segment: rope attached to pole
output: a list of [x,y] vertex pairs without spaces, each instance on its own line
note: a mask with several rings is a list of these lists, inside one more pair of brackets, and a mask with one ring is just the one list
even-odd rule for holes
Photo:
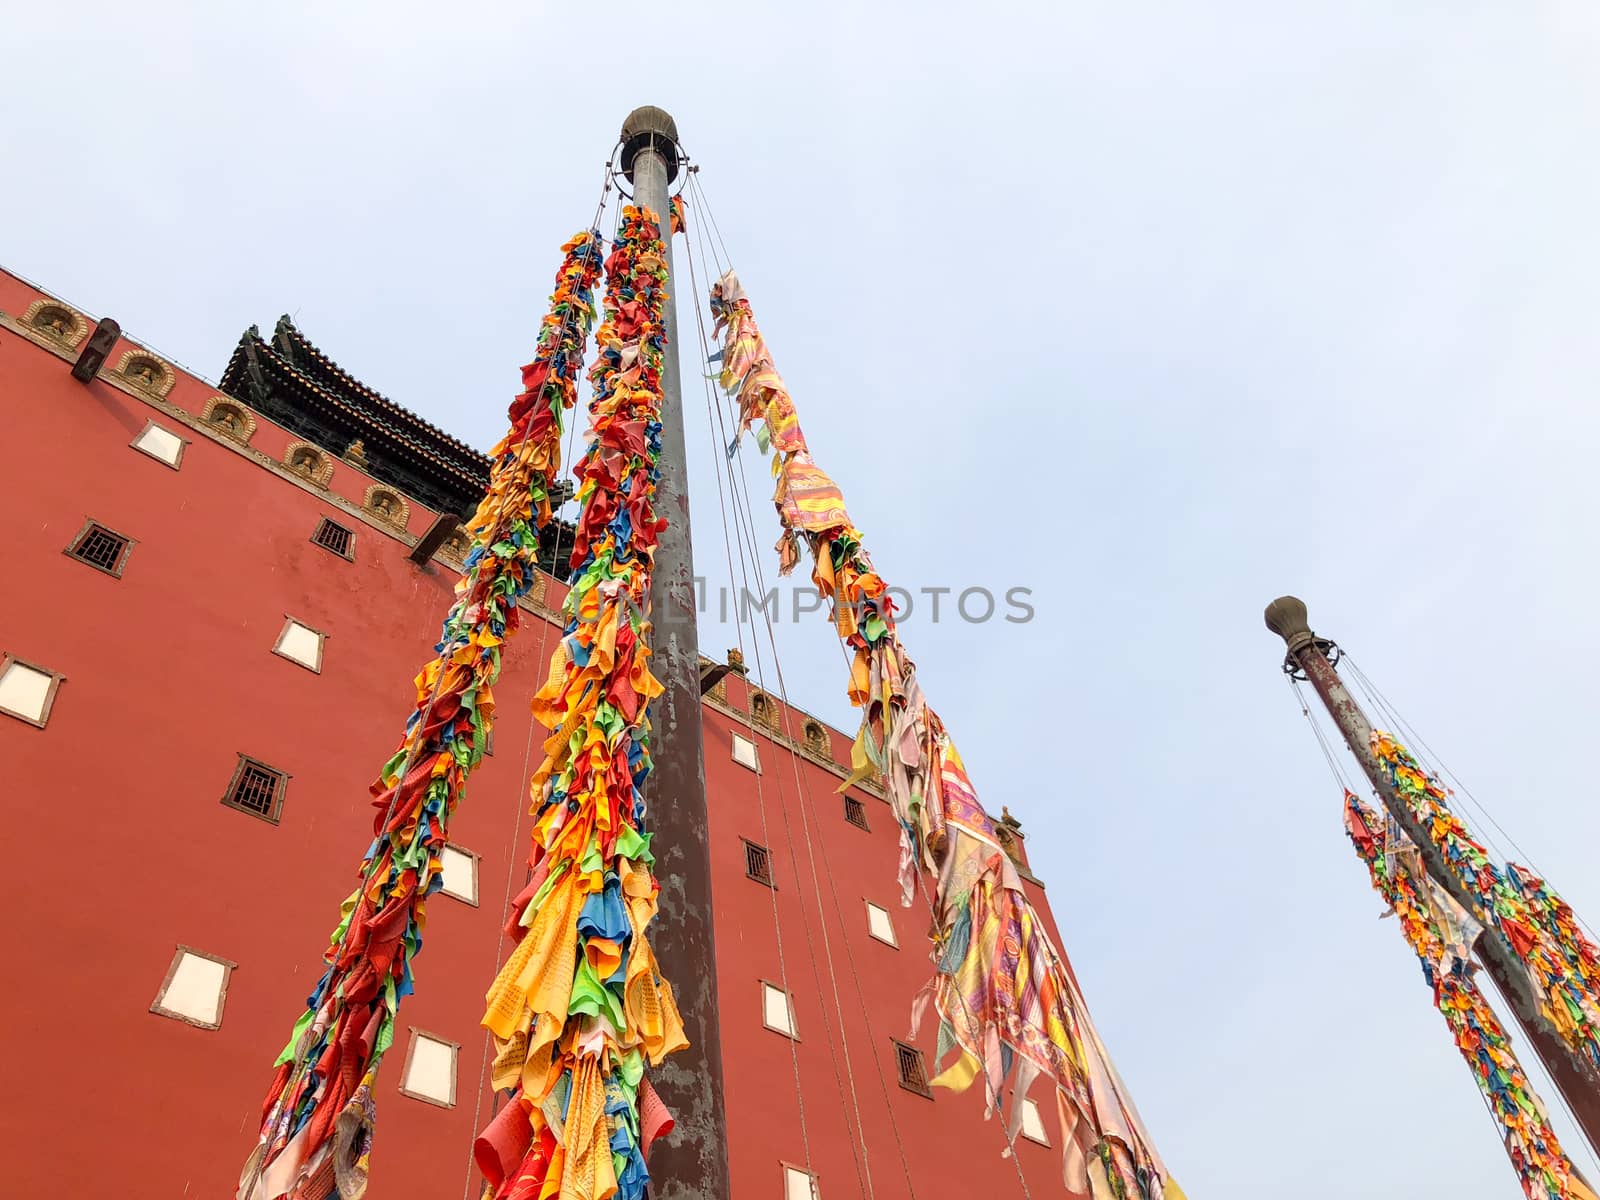
[[[954,744],[921,693],[913,664],[899,641],[886,585],[873,569],[834,482],[812,461],[790,396],[775,368],[738,280],[729,270],[711,290],[712,307],[724,336],[720,358],[722,384],[740,404],[739,435],[758,419],[774,452],[781,574],[798,564],[802,540],[814,561],[813,581],[832,602],[836,632],[854,652],[849,695],[864,715],[853,753],[851,783],[881,776],[902,827],[901,876],[904,902],[909,904],[920,870],[937,875],[937,974],[914,1011],[933,1001],[940,1017],[940,1043],[956,1056],[932,1083],[962,1091],[981,1076],[990,1108],[1001,1105],[1007,1076],[1016,1068],[1015,1096],[1042,1073],[1057,1087],[1069,1188],[1083,1193],[1098,1185],[1121,1197],[1180,1198],[1094,1031],[1080,993],[1028,900],[997,825],[979,803]],[[1019,1098],[1007,1123],[1021,1120]]]
[[1355,850],[1366,866],[1373,885],[1399,919],[1401,931],[1421,963],[1437,1009],[1445,1019],[1498,1126],[1513,1167],[1529,1200],[1596,1200],[1593,1192],[1579,1179],[1514,1052],[1510,1038],[1473,978],[1472,947],[1484,928],[1428,876],[1415,846],[1393,820],[1386,820],[1347,789],[1345,793],[1345,826]]

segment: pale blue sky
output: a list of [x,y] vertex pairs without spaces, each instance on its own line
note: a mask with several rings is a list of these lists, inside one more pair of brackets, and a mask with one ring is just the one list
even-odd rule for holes
[[[1488,1200],[1519,1194],[1492,1127],[1394,924],[1387,923],[1339,827],[1339,794],[1277,671],[1282,647],[1261,626],[1261,606],[1284,590],[1308,599],[1315,628],[1342,641],[1581,911],[1600,915],[1592,767],[1600,645],[1594,618],[1600,310],[1600,16],[1575,3],[1112,3],[726,6],[470,5],[439,19],[437,4],[130,5],[16,6],[2,26],[0,261],[214,378],[243,327],[284,313],[358,376],[480,447],[494,441],[548,294],[559,241],[588,220],[618,123],[639,102],[673,111],[821,463],[835,474],[885,576],[906,586],[1031,586],[1038,615],[1030,625],[912,622],[905,637],[987,803],[1019,816],[1103,1032],[1166,1157],[1195,1200],[1420,1196]],[[838,724],[853,726],[824,622],[779,631],[792,697]],[[699,394],[690,391],[697,548],[711,578],[724,556]],[[702,644],[717,654],[735,635],[708,622]],[[758,503],[759,545],[777,532]]]

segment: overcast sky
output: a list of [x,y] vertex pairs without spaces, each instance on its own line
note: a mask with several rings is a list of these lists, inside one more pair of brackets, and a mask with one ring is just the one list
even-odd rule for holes
[[[91,0],[71,7],[19,3],[0,27],[6,107],[0,122],[0,262],[214,379],[244,327],[285,313],[358,377],[482,448],[496,440],[548,295],[560,241],[589,220],[619,121],[637,103],[672,111],[820,461],[837,479],[882,573],[904,586],[1032,588],[1031,623],[908,620],[903,634],[987,804],[1018,816],[1104,1035],[1170,1165],[1195,1200],[1417,1196],[1494,1200],[1518,1194],[1502,1149],[1416,966],[1341,832],[1339,792],[1278,670],[1283,646],[1261,627],[1262,605],[1285,590],[1306,598],[1316,630],[1340,640],[1578,909],[1600,915],[1592,767],[1600,645],[1595,619],[1600,270],[1600,19],[1586,3],[1117,3],[852,5],[565,5],[421,4],[130,5]],[[792,699],[853,729],[826,622],[786,623],[778,630]],[[688,391],[698,564],[715,586],[727,577],[703,397]],[[746,448],[760,548],[776,536],[764,463]],[[711,618],[701,646],[718,657],[737,635]]]

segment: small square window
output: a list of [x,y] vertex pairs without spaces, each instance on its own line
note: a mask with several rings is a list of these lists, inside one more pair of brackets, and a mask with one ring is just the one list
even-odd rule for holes
[[474,906],[478,905],[478,859],[475,854],[453,846],[446,846],[441,853],[441,864],[443,881],[441,891],[446,894]]
[[180,945],[149,1011],[205,1029],[220,1028],[230,974],[236,963]]
[[59,674],[8,656],[0,657],[0,712],[41,728],[47,723],[57,690],[64,677]]
[[93,521],[88,521],[64,551],[67,555],[114,577],[120,577],[133,543],[131,539]]
[[772,875],[770,851],[765,847],[743,839],[747,877],[752,879],[769,887],[775,887]]
[[151,422],[131,444],[132,448],[140,451],[175,469],[179,467],[186,444],[185,440],[166,429]]
[[922,1052],[918,1049],[897,1040],[893,1040],[899,1085],[907,1090],[931,1099],[932,1093],[927,1078]]
[[760,771],[756,743],[735,732],[732,736],[732,757],[735,762],[754,771]]
[[1039,1109],[1033,1100],[1022,1096],[1019,1101],[1022,1106],[1021,1134],[1025,1137],[1044,1146],[1050,1145]]
[[315,672],[320,673],[323,656],[323,644],[326,635],[289,617],[273,648],[273,652]]
[[885,909],[870,902],[866,903],[869,933],[871,937],[892,946],[898,946],[890,913]]
[[848,795],[843,797],[845,819],[852,825],[861,829],[870,831],[864,803],[858,798]]
[[402,1094],[425,1102],[448,1108],[455,1105],[458,1044],[413,1029],[399,1089]]
[[814,1175],[802,1169],[785,1164],[783,1168],[784,1172],[784,1200],[819,1200],[819,1192]]
[[792,998],[782,989],[769,983],[762,983],[763,1023],[766,1028],[793,1038],[798,1037],[792,1004]]
[[347,560],[353,560],[353,545],[355,536],[353,531],[327,518],[322,518],[311,538],[312,542]]
[[256,760],[241,755],[227,792],[222,799],[223,804],[276,824],[280,819],[288,775]]

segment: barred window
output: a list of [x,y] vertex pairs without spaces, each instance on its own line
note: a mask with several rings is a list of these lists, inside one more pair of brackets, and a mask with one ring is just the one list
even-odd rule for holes
[[65,551],[68,555],[88,565],[115,577],[121,576],[132,540],[92,521],[85,525]]
[[256,760],[240,755],[238,764],[222,803],[275,824],[279,822],[288,775]]
[[322,518],[311,539],[313,543],[347,559],[353,559],[354,532],[326,518]]
[[769,887],[775,887],[771,871],[771,859],[769,850],[765,847],[742,839],[744,845],[747,877],[752,879]]
[[847,822],[863,830],[870,830],[864,804],[860,799],[850,796],[844,796],[844,814]]
[[897,1040],[892,1040],[895,1050],[898,1078],[900,1087],[931,1099],[932,1095],[927,1079],[922,1052],[918,1049]]

